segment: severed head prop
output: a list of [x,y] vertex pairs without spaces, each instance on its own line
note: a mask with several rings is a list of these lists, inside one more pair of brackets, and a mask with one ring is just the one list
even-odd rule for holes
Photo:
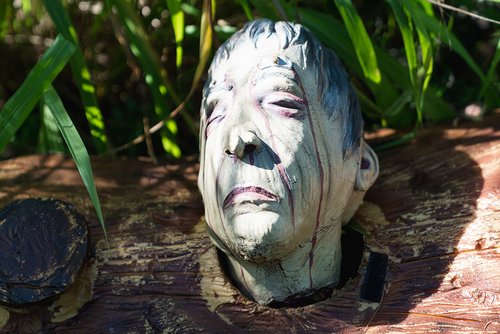
[[378,174],[378,162],[375,154],[362,138],[363,124],[358,101],[339,60],[332,51],[323,47],[301,24],[256,20],[247,24],[220,47],[213,60],[203,94],[200,133],[200,170],[198,183],[205,205],[205,215],[211,239],[227,258],[228,273],[243,293],[261,304],[286,301],[292,298],[309,295],[322,288],[335,286],[339,280],[341,257],[341,226],[349,220],[361,203],[365,192],[374,182]]

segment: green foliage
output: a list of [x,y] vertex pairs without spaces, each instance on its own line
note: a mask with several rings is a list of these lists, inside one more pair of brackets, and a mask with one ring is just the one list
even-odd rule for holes
[[85,115],[89,124],[91,133],[96,150],[101,153],[107,150],[107,137],[105,131],[105,127],[101,111],[98,105],[95,93],[95,88],[92,83],[90,73],[85,63],[82,51],[79,46],[75,29],[63,5],[60,0],[44,0],[45,6],[58,31],[69,41],[76,45],[76,49],[70,61],[73,77],[76,82],[85,110]]
[[[427,0],[388,0],[378,3],[361,3],[350,0],[328,0],[309,2],[298,0],[122,0],[85,1],[63,0],[45,0],[41,2],[21,1],[16,9],[9,1],[0,4],[0,38],[11,31],[23,31],[42,22],[40,16],[48,13],[57,31],[77,47],[71,59],[72,78],[77,89],[87,124],[76,123],[83,131],[85,141],[87,128],[96,153],[104,153],[112,147],[110,136],[123,148],[149,137],[147,154],[154,155],[159,145],[171,157],[180,157],[183,152],[196,152],[197,123],[200,91],[205,72],[215,48],[248,20],[259,17],[267,17],[273,20],[287,19],[300,22],[313,32],[324,44],[336,52],[346,66],[359,97],[369,127],[411,128],[456,117],[456,110],[465,106],[447,98],[446,75],[441,68],[448,68],[445,60],[439,58],[442,53],[452,49],[466,64],[462,71],[476,74],[476,82],[464,95],[493,107],[498,105],[498,75],[495,70],[500,59],[498,50],[487,64],[479,63],[475,54],[471,54],[470,42],[457,36],[452,29],[454,18],[445,23],[442,12],[440,18]],[[42,108],[38,149],[43,150],[61,149],[56,137],[50,135],[54,127],[53,121]],[[490,16],[492,3],[478,5],[466,0],[465,6],[477,6]],[[125,110],[129,118],[122,120],[133,124],[119,124],[118,110]],[[104,64],[96,63],[95,54],[106,60]],[[99,45],[114,45],[104,52]],[[25,17],[33,20],[17,21],[14,17]],[[116,49],[117,42],[123,46],[124,53]],[[136,80],[137,74],[142,75],[142,83]],[[110,78],[99,79],[103,72]],[[145,150],[135,149],[136,154]],[[68,99],[64,92],[61,98]],[[129,89],[125,95],[120,92]]]
[[[106,3],[110,12],[113,8],[116,10],[118,19],[125,30],[130,49],[132,53],[140,63],[146,84],[150,87],[151,92],[154,103],[154,111],[159,119],[165,118],[169,108],[167,102],[167,92],[179,104],[179,98],[168,78],[166,71],[161,69],[159,58],[151,45],[143,28],[140,19],[128,1],[118,0],[107,0]],[[175,140],[177,132],[177,124],[171,118],[161,132],[161,140],[165,151],[172,156],[177,158],[181,156],[181,151]]]
[[492,85],[494,79],[494,75],[499,62],[500,62],[500,38],[498,38],[497,46],[495,53],[483,82],[481,89],[478,95],[478,99],[480,99],[484,96],[487,91],[490,91],[492,95],[487,97],[489,104],[494,106],[498,100],[498,96],[495,91]]
[[41,152],[47,152],[51,153],[56,152],[66,152],[66,147],[63,139],[60,132],[56,121],[50,110],[47,105],[43,101],[45,100],[42,99],[40,104],[41,118],[41,124],[40,128],[38,141],[37,146],[37,150]]
[[96,212],[99,221],[103,230],[106,241],[107,239],[107,235],[99,200],[96,189],[91,165],[89,156],[85,147],[77,131],[56,91],[50,86],[44,90],[43,97],[44,105],[50,112],[54,118],[75,163],[84,183]]
[[37,64],[33,68],[21,86],[17,89],[15,93],[5,104],[0,112],[0,153],[13,137],[16,132],[42,96],[44,89],[49,86],[63,68],[70,58],[75,50],[75,46],[61,36],[58,36],[51,47],[47,51]]
[[184,39],[184,32],[185,26],[184,21],[184,13],[181,9],[181,0],[166,0],[168,8],[171,14],[171,18],[172,26],[174,32],[176,45],[176,66],[179,67],[182,65],[182,61],[183,53],[182,43]]
[[376,84],[380,83],[381,79],[380,71],[378,67],[377,60],[372,44],[364,25],[355,8],[350,0],[334,0],[342,18],[346,29],[354,46],[354,50],[362,68],[364,76]]

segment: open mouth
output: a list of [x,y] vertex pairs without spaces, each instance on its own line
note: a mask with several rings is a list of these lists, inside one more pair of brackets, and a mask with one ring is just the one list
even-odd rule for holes
[[223,209],[239,204],[245,203],[245,202],[258,204],[260,202],[278,202],[280,197],[260,187],[256,186],[246,186],[244,187],[235,187],[226,197],[223,203]]

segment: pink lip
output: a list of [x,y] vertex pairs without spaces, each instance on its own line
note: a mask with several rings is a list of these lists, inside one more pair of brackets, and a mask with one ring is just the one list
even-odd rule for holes
[[245,187],[235,187],[226,197],[223,203],[223,208],[224,210],[229,207],[234,205],[237,203],[238,197],[244,197],[245,200],[270,201],[275,201],[275,202],[279,201],[279,197],[260,187],[256,186],[247,186]]

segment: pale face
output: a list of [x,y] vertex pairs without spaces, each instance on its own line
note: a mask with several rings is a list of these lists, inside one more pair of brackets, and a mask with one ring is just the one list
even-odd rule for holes
[[[311,69],[305,70],[296,65],[301,53],[291,50],[285,54],[270,47],[257,50],[250,46],[234,50],[228,59],[212,72],[212,81],[202,109],[201,128],[201,165],[199,185],[204,199],[207,223],[216,236],[214,240],[223,250],[253,262],[267,261],[282,258],[300,247],[314,248],[316,236],[329,221],[338,220],[351,193],[357,168],[355,162],[343,161],[339,120],[328,120],[318,106],[319,97],[315,96],[314,76]],[[330,198],[335,198],[335,202],[328,203]],[[350,168],[345,168],[344,164],[351,164]]]

